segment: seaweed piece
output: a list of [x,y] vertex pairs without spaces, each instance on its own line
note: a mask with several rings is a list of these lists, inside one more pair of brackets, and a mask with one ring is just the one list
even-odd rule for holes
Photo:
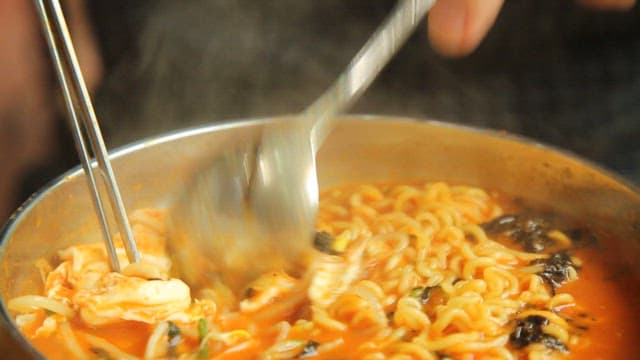
[[409,296],[413,297],[422,303],[423,307],[423,311],[431,318],[435,317],[436,311],[436,307],[443,304],[447,302],[447,295],[440,286],[434,286],[430,287],[415,287],[410,291]]
[[321,345],[317,342],[312,340],[309,340],[305,345],[305,346],[302,351],[296,358],[302,359],[318,355],[317,350],[318,346]]
[[178,326],[174,322],[169,321],[168,325],[169,325],[167,332],[168,338],[168,353],[169,359],[177,359],[177,347],[180,343],[182,341],[181,332]]
[[576,265],[572,261],[570,256],[565,250],[551,255],[545,259],[538,259],[531,262],[532,265],[544,264],[542,271],[538,272],[537,275],[539,276],[550,286],[552,295],[555,295],[556,290],[563,284],[569,280],[569,269],[572,268],[576,269]]
[[556,350],[563,352],[568,352],[568,350],[567,346],[563,344],[560,340],[550,335],[546,334],[544,334],[542,340],[542,344],[551,349]]
[[89,350],[94,354],[95,354],[97,360],[111,360],[113,359],[105,350],[98,348],[93,347]]
[[387,317],[388,321],[393,322],[393,318],[395,314],[395,311],[389,311],[385,313],[386,317]]
[[445,353],[441,352],[436,352],[437,359],[440,360],[452,360],[452,357]]
[[512,346],[517,349],[520,349],[527,346],[532,343],[540,343],[551,349],[558,350],[564,352],[568,352],[568,348],[554,336],[547,334],[543,332],[543,327],[547,325],[549,321],[546,317],[538,315],[531,315],[518,321],[514,330],[510,335],[509,340]]
[[549,238],[547,234],[551,229],[550,221],[545,217],[531,214],[522,214],[518,215],[504,215],[485,223],[481,224],[482,227],[487,233],[496,235],[501,234],[511,237],[514,241],[523,245],[525,251],[537,253],[544,251],[546,247],[553,245],[554,243],[553,239]]
[[428,303],[431,297],[431,294],[434,289],[439,288],[436,286],[432,287],[416,287],[411,290],[409,295],[412,297],[416,298],[418,300],[423,304],[424,304]]
[[244,298],[246,299],[249,299],[256,295],[257,291],[253,287],[249,287],[245,290],[244,294]]
[[573,244],[578,247],[587,246],[593,245],[598,243],[598,238],[595,233],[591,230],[587,228],[573,228],[566,231],[565,230],[565,234],[571,239]]
[[313,241],[313,246],[318,250],[322,252],[326,253],[330,255],[338,255],[339,253],[333,249],[333,245],[335,240],[335,237],[329,233],[325,231],[319,231],[315,233]]
[[495,234],[504,233],[509,233],[515,231],[516,225],[518,221],[519,217],[518,215],[504,215],[496,218],[490,221],[481,224],[481,227],[487,232]]

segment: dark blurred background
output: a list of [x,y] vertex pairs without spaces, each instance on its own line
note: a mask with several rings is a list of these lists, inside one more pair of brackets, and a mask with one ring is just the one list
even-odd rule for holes
[[[90,3],[106,65],[105,80],[97,95],[100,114],[113,144],[121,144],[138,138],[178,127],[214,121],[296,112],[304,108],[333,80],[393,5],[391,0],[311,0],[233,1],[195,0],[186,2],[164,1],[115,1]],[[430,49],[426,36],[426,27],[421,29],[359,102],[352,112],[414,116],[505,130],[524,135],[571,150],[607,166],[635,180],[640,180],[640,56],[640,19],[638,7],[625,13],[587,11],[570,1],[554,0],[508,0],[490,35],[475,53],[465,58],[454,60],[441,57]]]
[[[207,123],[299,112],[329,85],[395,3],[391,0],[188,0],[114,0],[85,1],[103,63],[95,89],[96,108],[110,147],[171,130]],[[584,9],[568,0],[508,0],[489,36],[472,55],[458,60],[441,57],[429,48],[425,25],[410,41],[353,109],[354,113],[387,114],[439,120],[508,131],[578,153],[638,183],[640,179],[640,19],[638,6],[627,12],[597,12]],[[9,196],[11,210],[39,187],[78,163],[62,112],[58,112],[46,155],[29,163],[17,176],[15,196]],[[0,157],[4,164],[11,164],[11,156]]]

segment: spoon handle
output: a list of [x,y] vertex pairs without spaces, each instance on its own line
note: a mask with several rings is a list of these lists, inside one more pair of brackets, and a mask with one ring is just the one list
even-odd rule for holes
[[413,31],[436,1],[434,0],[400,0],[393,11],[378,28],[356,55],[335,82],[313,103],[306,109],[303,115],[309,122],[311,129],[311,141],[313,153],[317,152],[318,149],[335,124],[335,116],[346,109],[357,100],[373,81],[379,73],[406,41]]

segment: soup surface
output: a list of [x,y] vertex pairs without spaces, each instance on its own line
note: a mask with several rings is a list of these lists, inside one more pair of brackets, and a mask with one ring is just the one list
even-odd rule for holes
[[[322,192],[313,254],[309,254],[306,271],[296,278],[278,270],[264,274],[249,285],[241,298],[235,298],[223,283],[214,283],[208,288],[193,293],[183,281],[171,277],[171,263],[165,248],[167,237],[164,210],[148,209],[138,210],[130,219],[142,259],[141,263],[127,266],[121,273],[111,273],[102,244],[84,244],[61,250],[57,263],[37,262],[44,281],[44,293],[13,298],[8,304],[22,332],[50,359],[254,359],[628,359],[640,353],[639,285],[630,272],[620,268],[605,236],[546,214],[534,213],[499,195],[476,188],[437,183],[347,185]],[[118,248],[121,264],[128,263],[122,246]]]

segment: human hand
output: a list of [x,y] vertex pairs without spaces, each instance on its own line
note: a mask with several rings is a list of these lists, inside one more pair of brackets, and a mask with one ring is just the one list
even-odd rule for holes
[[[51,154],[57,147],[55,136],[56,126],[56,112],[64,108],[56,95],[58,84],[54,81],[52,66],[47,54],[35,6],[31,1],[19,0],[0,0],[0,90],[0,175],[0,225],[13,209],[18,198],[19,184],[23,175],[32,168],[46,162],[55,155]],[[85,6],[85,0],[65,0],[65,12],[68,13],[69,24],[81,67],[88,86],[91,90],[97,86],[102,75],[102,66],[97,43],[92,32],[89,15]]]
[[[430,42],[435,50],[446,56],[456,57],[466,55],[473,51],[478,46],[493,24],[505,0],[438,0],[432,9],[430,10],[428,28]],[[601,10],[627,10],[635,5],[636,0],[576,0],[579,4]]]

